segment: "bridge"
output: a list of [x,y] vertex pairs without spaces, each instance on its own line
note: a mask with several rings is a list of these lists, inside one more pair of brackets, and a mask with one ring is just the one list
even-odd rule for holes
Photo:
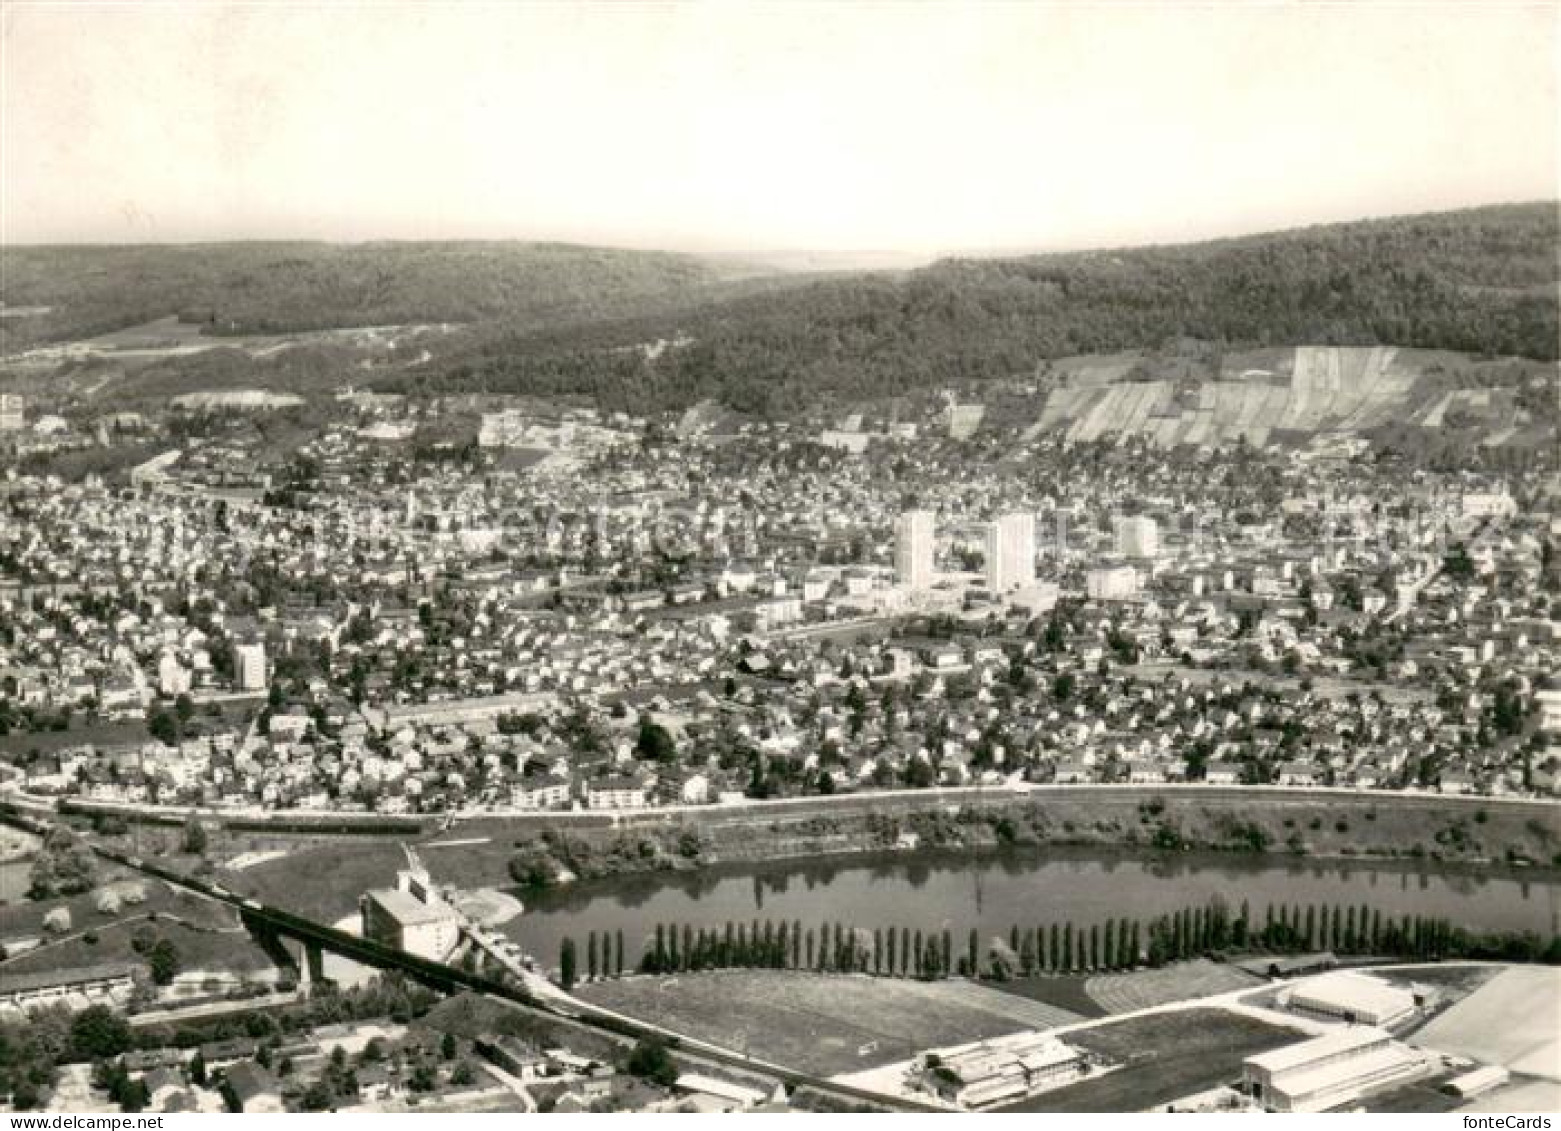
[[[425,958],[232,892],[221,885],[162,866],[87,839],[88,847],[103,859],[235,909],[247,929],[264,945],[279,945],[286,939],[301,945],[305,955],[304,967],[314,979],[323,977],[323,954],[331,953],[372,968],[402,973],[442,993],[474,992],[518,1008],[594,1029],[624,1040],[656,1039],[699,1059],[777,1081],[792,1089],[803,1087],[839,1100],[902,1111],[941,1111],[945,1109],[805,1074],[668,1030],[580,1000],[548,982],[545,997],[527,988],[541,979],[531,973],[521,985]],[[1,801],[0,822],[39,835],[47,835],[54,826]]]

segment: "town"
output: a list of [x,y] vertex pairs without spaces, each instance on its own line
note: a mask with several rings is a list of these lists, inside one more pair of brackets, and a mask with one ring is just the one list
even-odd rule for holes
[[1561,1109],[1561,268],[1553,5],[1296,4],[70,4],[14,0],[5,10],[0,136],[0,1117],[58,1127],[197,1114],[564,1114],[1037,1115],[1067,1129],[1074,1114],[1429,1114],[1515,1128]]
[[[743,860],[769,806],[804,805],[786,828],[913,855],[919,844],[1069,842],[1555,866],[1553,822],[1477,809],[1416,839],[1370,840],[1382,801],[1540,804],[1561,788],[1556,469],[1543,453],[1518,464],[1444,466],[1334,432],[1277,445],[1254,433],[1191,449],[1124,432],[1037,428],[1053,398],[1021,380],[986,390],[1001,409],[950,392],[879,413],[765,422],[706,403],[658,419],[495,397],[427,400],[347,389],[309,411],[245,394],[99,418],[6,395],[0,440],[14,461],[0,485],[0,770],[34,913],[1,936],[0,993],[12,1015],[61,1025],[65,1064],[14,1084],[14,1106],[96,1104],[107,1110],[793,1110],[859,1104],[966,1111],[1069,1103],[1072,1094],[1198,1110],[1318,1110],[1377,1093],[1446,1106],[1530,1086],[1499,1057],[1399,1040],[1453,1004],[1549,990],[1484,965],[1403,968],[1409,981],[1328,970],[1392,951],[1408,958],[1538,954],[1544,941],[1481,939],[1413,920],[1268,906],[1262,925],[1219,908],[1167,918],[972,936],[956,962],[949,935],[874,926],[752,931],[655,925],[654,939],[596,931],[549,954],[525,905],[571,878]],[[752,1043],[706,1021],[705,993],[740,992],[760,1025],[773,996],[843,995],[840,979],[866,976],[910,996],[972,979],[941,1005],[943,1046],[915,1049],[863,1030],[858,1070],[798,1051],[720,1059]],[[450,999],[309,944],[292,949],[245,914],[314,885],[324,921],[393,953],[476,972],[541,1014],[513,1014],[468,993]],[[328,826],[399,836],[408,862],[367,867],[358,893],[291,860]],[[1119,1070],[1128,1033],[1154,1039],[1191,1008],[1213,1059],[1148,1091]],[[481,833],[509,822],[600,817],[647,830],[636,858],[612,843],[535,838],[500,856]],[[1115,788],[1138,820],[1046,829],[1044,813],[1077,795],[1086,814]],[[145,853],[221,871],[223,886],[140,872]],[[1304,821],[1251,819],[1285,795],[1337,799]],[[950,833],[925,815],[951,798],[992,823]],[[719,970],[756,965],[796,971],[723,992]],[[1255,799],[1211,823],[1176,799]],[[1052,987],[1030,1004],[983,987],[1015,979]],[[40,817],[80,829],[26,835]],[[797,832],[760,832],[773,854]],[[1379,1026],[1333,1030],[1341,1016]]]
[[[396,441],[441,407],[348,403],[338,423],[270,463],[245,412],[183,414],[141,427],[171,444],[116,483],[11,473],[0,488],[8,522],[0,536],[0,728],[14,752],[9,787],[31,796],[182,809],[418,814],[621,809],[932,786],[1200,782],[1543,797],[1559,788],[1561,691],[1547,678],[1558,669],[1555,473],[1437,472],[1320,442],[1299,450],[1238,449],[1233,458],[1041,437],[955,440],[962,405],[878,433],[857,417],[836,431],[747,423],[712,433],[698,411],[661,423],[566,411],[555,423],[484,413],[473,444],[407,466]],[[94,427],[41,430],[14,406],[7,435],[22,454]],[[513,437],[569,437],[526,471],[512,470]],[[874,437],[854,454],[839,437]]]

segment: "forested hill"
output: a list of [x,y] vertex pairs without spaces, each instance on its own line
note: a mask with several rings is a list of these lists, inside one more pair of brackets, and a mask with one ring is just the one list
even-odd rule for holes
[[5,353],[40,343],[92,336],[176,314],[216,335],[288,333],[345,327],[435,322],[499,324],[514,332],[638,315],[709,298],[713,289],[754,268],[744,263],[719,263],[687,255],[534,243],[480,242],[333,244],[260,242],[192,245],[5,247],[2,300],[10,307],[48,307],[47,313],[4,320]]
[[[587,393],[610,406],[644,410],[682,406],[710,396],[745,411],[783,414],[835,393],[856,400],[1033,371],[1042,358],[1158,348],[1171,339],[1194,338],[1235,347],[1278,345],[1394,345],[1548,359],[1557,358],[1558,213],[1555,204],[1528,204],[1346,224],[1193,245],[995,259],[945,260],[913,273],[830,278],[691,306],[675,313],[550,333],[496,335],[429,375],[430,384],[498,392]],[[682,334],[694,343],[649,359],[622,346]]]

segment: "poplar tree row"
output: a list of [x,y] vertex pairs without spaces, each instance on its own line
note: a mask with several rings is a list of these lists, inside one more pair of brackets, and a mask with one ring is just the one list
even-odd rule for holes
[[720,928],[659,923],[639,965],[643,973],[665,973],[727,968],[765,968],[929,978],[947,977],[954,971],[951,931],[926,932],[905,927],[864,929],[836,922],[804,927],[800,920],[768,920],[746,923],[729,921]]
[[[1207,904],[1183,908],[1146,921],[1116,917],[1089,924],[1066,922],[1011,927],[1006,938],[983,939],[979,928],[970,927],[963,952],[956,956],[950,928],[928,931],[902,926],[867,929],[836,922],[804,927],[801,920],[730,921],[719,927],[658,923],[636,966],[641,973],[662,974],[719,969],[760,968],[918,978],[1054,975],[1123,970],[1227,953],[1329,951],[1341,954],[1423,959],[1465,957],[1561,963],[1561,937],[1546,941],[1532,933],[1471,932],[1440,918],[1406,914],[1396,918],[1368,905],[1269,904],[1257,922],[1246,901],[1235,915],[1218,897]],[[583,973],[591,979],[622,976],[627,966],[622,929],[613,933],[592,931],[587,935]],[[581,973],[575,940],[564,939],[559,967],[568,985]]]

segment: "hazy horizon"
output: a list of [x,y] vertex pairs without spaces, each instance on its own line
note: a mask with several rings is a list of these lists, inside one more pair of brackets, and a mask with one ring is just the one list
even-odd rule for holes
[[52,4],[8,3],[0,46],[0,244],[515,241],[745,256],[902,257],[1021,254],[1191,242],[1348,221],[1558,198],[1557,8],[1552,4],[1032,5],[396,5]]
[[1491,200],[1414,213],[1370,213],[1333,219],[1301,222],[1281,228],[1258,228],[1218,233],[1179,240],[1146,240],[1135,243],[1095,243],[1072,246],[1004,246],[933,248],[929,249],[768,247],[699,248],[627,243],[603,243],[543,236],[492,236],[331,238],[324,236],[214,237],[197,239],[55,240],[0,240],[0,247],[25,248],[157,247],[194,248],[241,244],[320,245],[339,247],[367,247],[387,245],[486,244],[575,247],[594,250],[674,254],[718,260],[815,257],[822,260],[890,259],[926,262],[956,257],[993,258],[1103,252],[1133,248],[1168,247],[1284,234],[1318,227],[1503,208],[1552,205],[1561,210],[1561,196],[1550,200],[1534,199]]

